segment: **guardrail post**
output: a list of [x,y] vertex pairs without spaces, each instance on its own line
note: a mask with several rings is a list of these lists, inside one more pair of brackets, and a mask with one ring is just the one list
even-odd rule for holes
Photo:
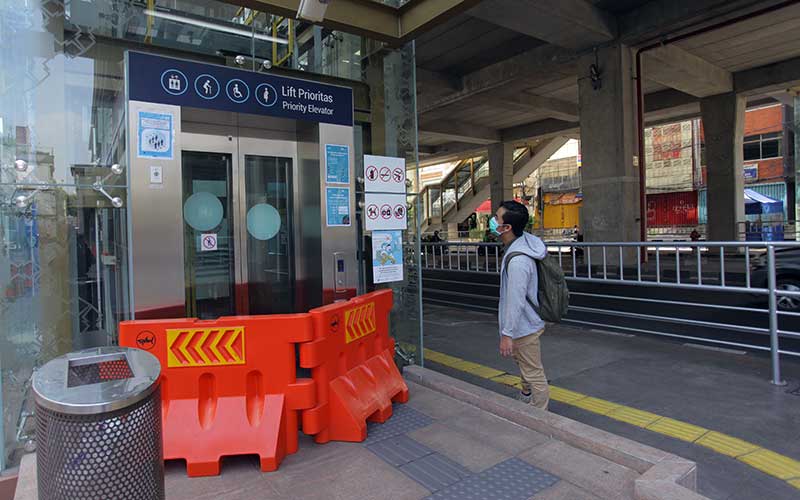
[[786,382],[781,379],[778,327],[778,315],[777,306],[775,256],[775,249],[773,245],[768,245],[767,249],[768,253],[768,269],[769,315],[770,345],[771,352],[772,370],[772,378],[771,383],[778,386],[785,386]]

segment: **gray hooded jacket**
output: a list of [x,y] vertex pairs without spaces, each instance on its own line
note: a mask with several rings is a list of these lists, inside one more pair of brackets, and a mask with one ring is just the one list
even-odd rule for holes
[[538,271],[534,259],[543,259],[547,254],[546,246],[539,238],[528,233],[524,233],[505,250],[505,255],[520,252],[532,257],[516,256],[507,263],[505,257],[502,264],[499,309],[499,318],[500,334],[517,339],[536,333],[544,328],[545,324],[525,297],[538,306]]

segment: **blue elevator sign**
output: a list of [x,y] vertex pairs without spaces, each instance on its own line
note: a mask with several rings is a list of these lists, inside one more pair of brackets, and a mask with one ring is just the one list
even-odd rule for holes
[[128,55],[128,95],[131,100],[263,115],[292,119],[351,126],[353,125],[353,102],[352,89],[303,80],[212,65],[130,51]]

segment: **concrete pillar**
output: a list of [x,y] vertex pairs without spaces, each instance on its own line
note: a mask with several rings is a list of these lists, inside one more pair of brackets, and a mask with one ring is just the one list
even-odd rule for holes
[[456,240],[459,238],[458,229],[458,223],[446,223],[446,240]]
[[[632,77],[632,51],[624,44],[598,49],[596,53],[581,57],[578,67],[580,127],[581,140],[583,205],[581,212],[581,224],[586,241],[638,241],[640,237],[640,201],[637,147],[635,82]],[[590,77],[590,67],[595,64],[599,67],[600,82],[593,81]]]
[[701,114],[703,123],[706,154],[707,175],[708,239],[712,241],[735,241],[740,239],[738,223],[745,220],[744,212],[743,142],[746,99],[731,92],[701,99]]
[[512,144],[508,143],[495,143],[488,146],[490,189],[490,196],[493,214],[502,202],[513,198],[513,158],[514,148]]

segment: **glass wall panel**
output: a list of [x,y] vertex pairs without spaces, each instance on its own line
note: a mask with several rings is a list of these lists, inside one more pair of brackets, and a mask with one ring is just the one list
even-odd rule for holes
[[[365,40],[361,37],[214,0],[156,0],[148,3],[117,0],[72,1],[54,0],[5,0],[0,3],[0,153],[0,427],[0,470],[17,464],[27,442],[34,438],[29,380],[34,368],[64,352],[117,342],[117,323],[130,317],[128,234],[128,187],[123,52],[137,50],[264,72],[268,66],[302,70],[357,81],[367,81]],[[371,92],[384,95],[371,112],[362,105],[355,132],[355,175],[363,175],[362,155],[379,142],[382,154],[416,160],[417,142],[413,45],[399,49],[379,48],[382,76]],[[409,231],[405,232],[405,281],[394,285],[396,304],[392,323],[393,333],[402,343],[419,346],[421,330],[420,291],[417,269],[418,232],[416,192],[409,192]],[[432,203],[433,211],[441,212],[441,194]]]

